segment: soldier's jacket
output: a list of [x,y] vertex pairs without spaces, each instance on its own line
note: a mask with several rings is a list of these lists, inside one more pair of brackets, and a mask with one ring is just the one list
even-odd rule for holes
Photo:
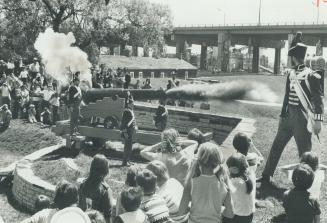
[[[313,107],[314,117],[315,115],[315,120],[319,120],[322,121],[323,119],[324,105],[323,101],[324,93],[324,71],[314,71],[309,68],[305,67],[305,65],[299,65],[299,66],[295,68],[296,73],[297,75],[304,71],[308,72],[307,76],[308,83],[310,87],[310,90],[308,87],[305,81],[300,79],[300,83],[303,89],[309,100],[310,100]],[[287,78],[286,86],[286,90],[281,113],[281,116],[284,117],[287,115],[288,111],[289,104],[290,82],[290,73]],[[304,109],[302,105],[300,102],[300,106]],[[307,71],[310,69],[310,72]]]

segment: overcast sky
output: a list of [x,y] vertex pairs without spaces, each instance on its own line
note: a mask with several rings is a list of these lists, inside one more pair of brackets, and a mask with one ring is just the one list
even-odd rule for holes
[[[259,4],[260,0],[150,0],[154,2],[158,2],[170,5],[173,13],[174,21],[174,25],[211,24],[223,24],[223,20],[224,16],[222,12],[217,9],[219,8],[226,13],[226,24],[243,23],[258,23],[258,18]],[[276,23],[293,22],[300,23],[304,22],[311,23],[317,21],[318,8],[316,4],[318,0],[262,0],[261,9],[261,23]],[[319,22],[323,22],[327,23],[327,1],[323,3],[324,0],[320,0],[319,15]]]

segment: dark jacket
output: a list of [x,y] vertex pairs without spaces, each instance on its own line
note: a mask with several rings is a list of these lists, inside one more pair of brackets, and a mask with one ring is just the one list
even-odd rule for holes
[[[133,111],[129,109],[125,109],[123,112],[121,123],[121,130],[126,130],[124,129],[128,130],[135,129],[136,125],[135,118]],[[129,126],[128,123],[133,119],[132,123]]]
[[81,96],[82,95],[78,94],[78,90],[77,90],[76,86],[73,85],[69,87],[69,104],[71,104],[80,103],[81,101]]
[[[301,80],[300,83],[303,89],[309,100],[310,100],[313,107],[313,111],[315,116],[315,120],[319,120],[322,121],[323,119],[324,105],[323,101],[324,91],[323,87],[324,85],[324,71],[312,71],[312,72],[308,74],[308,82],[310,86],[310,91],[306,84],[304,80]],[[281,117],[285,117],[287,115],[288,111],[289,100],[290,86],[290,73],[287,78],[286,85],[286,89],[283,104],[281,113]],[[304,69],[304,65],[301,65],[296,68],[296,74],[300,73]],[[319,74],[321,78],[316,78]],[[301,104],[302,109],[304,109],[302,105]]]

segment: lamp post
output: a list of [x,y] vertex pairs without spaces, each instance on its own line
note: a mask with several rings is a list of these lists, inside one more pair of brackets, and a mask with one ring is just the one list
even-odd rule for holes
[[258,17],[259,15],[258,21],[258,25],[261,25],[261,0],[260,0],[259,5],[259,14]]
[[226,24],[226,15],[225,11],[219,8],[217,8],[218,11],[223,13],[224,17],[224,27]]

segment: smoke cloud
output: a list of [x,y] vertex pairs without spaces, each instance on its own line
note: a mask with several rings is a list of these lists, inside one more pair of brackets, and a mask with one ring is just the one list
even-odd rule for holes
[[250,100],[255,101],[268,102],[272,103],[277,101],[277,97],[275,93],[266,85],[262,83],[245,81],[234,81],[230,82],[213,84],[191,84],[171,89],[166,92],[168,97],[177,98],[183,98],[187,100],[202,100],[206,99],[227,100]]
[[45,65],[45,69],[48,74],[65,86],[69,85],[72,78],[72,74],[78,71],[82,74],[79,76],[82,82],[87,83],[87,85],[91,86],[91,75],[90,70],[91,64],[88,60],[87,54],[77,47],[71,45],[76,41],[74,36],[71,32],[67,34],[54,32],[51,28],[47,28],[44,33],[40,33],[34,45],[35,48],[42,57],[42,61]]

